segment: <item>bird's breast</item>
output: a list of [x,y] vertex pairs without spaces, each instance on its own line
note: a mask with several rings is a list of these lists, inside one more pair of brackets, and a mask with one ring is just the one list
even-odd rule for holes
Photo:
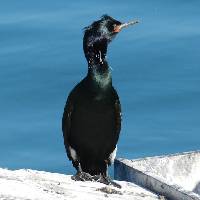
[[103,152],[110,148],[111,142],[115,134],[115,117],[114,106],[110,103],[102,101],[92,101],[88,100],[87,102],[83,98],[82,101],[78,101],[74,109],[73,116],[72,114],[71,139],[70,137],[71,142],[76,141],[74,144],[76,149],[87,149],[87,151],[93,151],[94,154],[98,154],[99,152]]

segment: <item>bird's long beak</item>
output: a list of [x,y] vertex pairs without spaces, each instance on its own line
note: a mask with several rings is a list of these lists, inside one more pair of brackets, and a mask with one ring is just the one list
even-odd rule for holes
[[114,32],[119,32],[124,28],[128,27],[132,25],[134,25],[140,22],[138,20],[134,20],[129,22],[125,23],[120,24],[122,25],[117,25],[114,30]]

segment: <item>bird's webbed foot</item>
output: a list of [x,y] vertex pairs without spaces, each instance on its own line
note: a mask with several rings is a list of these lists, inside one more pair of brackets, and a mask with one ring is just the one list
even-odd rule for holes
[[84,172],[77,172],[77,174],[71,177],[72,180],[79,181],[93,181],[93,177],[88,173]]
[[121,187],[121,185],[120,185],[111,179],[110,177],[106,176],[99,174],[101,175],[97,175],[93,176],[93,180],[97,182],[98,182],[108,185],[116,187],[120,189]]

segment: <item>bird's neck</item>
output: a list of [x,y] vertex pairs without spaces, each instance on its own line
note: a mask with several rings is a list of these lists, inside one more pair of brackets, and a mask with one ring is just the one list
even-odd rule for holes
[[92,85],[100,90],[104,90],[108,89],[112,86],[112,82],[111,73],[110,69],[106,60],[107,46],[107,41],[106,43],[102,43],[94,44],[88,48],[87,47],[87,52],[85,52],[85,55],[88,62],[88,76],[87,74],[88,79],[91,83],[91,85]]
[[88,63],[88,74],[87,76],[90,81],[92,85],[101,90],[105,90],[110,88],[112,85],[112,81],[111,72],[108,65],[107,61],[104,58],[102,61],[98,62]]

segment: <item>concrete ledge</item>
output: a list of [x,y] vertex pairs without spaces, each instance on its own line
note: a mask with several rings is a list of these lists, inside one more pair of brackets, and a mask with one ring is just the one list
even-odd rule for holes
[[176,200],[200,200],[200,195],[196,194],[200,191],[200,151],[194,152],[188,152],[184,153],[165,156],[160,156],[134,160],[120,159],[115,160],[115,179],[133,182],[139,185],[156,193],[164,196],[169,199]]
[[156,200],[161,199],[156,195],[132,183],[121,181],[117,182],[123,187],[120,189],[116,188],[99,183],[95,182],[88,182],[72,181],[70,175],[59,174],[39,171],[23,169],[14,171],[0,168],[0,199],[3,200],[81,200],[118,200],[133,200]]

